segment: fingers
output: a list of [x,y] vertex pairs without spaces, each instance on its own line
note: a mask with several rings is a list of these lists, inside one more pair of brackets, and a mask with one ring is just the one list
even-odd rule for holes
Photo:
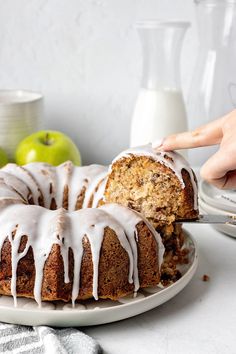
[[222,148],[213,155],[204,165],[201,170],[201,177],[218,188],[223,189],[236,189],[236,150],[234,146],[230,146],[228,150]]
[[163,149],[172,150],[178,149],[193,148],[212,145],[219,144],[221,140],[223,135],[222,130],[222,118],[212,122],[206,125],[200,127],[193,131],[170,136],[165,139],[163,143]]
[[160,141],[158,141],[159,145],[154,142],[153,144],[153,148],[158,151],[162,150],[166,151],[184,149],[189,148],[193,148],[212,145],[219,144],[222,138],[223,134],[222,129],[222,125],[225,119],[225,117],[219,119],[208,124],[202,126],[193,131],[189,132],[185,132],[169,136],[164,139],[160,146]]
[[191,132],[185,132],[169,136],[162,141],[157,142],[153,144],[153,148],[157,151],[168,151],[170,150],[201,147],[211,145],[220,144],[220,148],[205,164],[202,168],[201,173],[202,178],[219,188],[224,189],[236,189],[236,109],[227,115],[217,120],[203,126],[202,126]]

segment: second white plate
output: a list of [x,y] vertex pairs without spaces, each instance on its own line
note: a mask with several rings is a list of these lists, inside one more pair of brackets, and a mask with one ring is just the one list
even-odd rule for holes
[[[230,215],[235,216],[236,214],[224,211],[214,207],[208,204],[201,198],[199,198],[199,203],[200,211],[204,214],[223,215]],[[236,226],[227,224],[213,224],[212,227],[219,231],[232,237],[236,238]]]
[[208,204],[216,208],[229,212],[234,213],[236,214],[236,191],[234,190],[221,190],[209,184],[205,181],[201,181],[200,183],[199,192],[200,197]]

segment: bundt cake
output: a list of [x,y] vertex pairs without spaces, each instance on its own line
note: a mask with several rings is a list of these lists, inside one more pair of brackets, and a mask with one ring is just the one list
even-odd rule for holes
[[12,295],[16,304],[17,296],[32,297],[40,304],[42,300],[54,301],[55,300],[71,301],[93,297],[115,299],[136,291],[141,287],[153,286],[160,282],[160,269],[162,262],[164,249],[160,236],[144,217],[126,207],[116,204],[109,204],[96,208],[86,208],[98,202],[102,197],[101,191],[104,187],[105,168],[101,166],[75,167],[70,161],[57,167],[41,163],[34,163],[21,167],[14,164],[9,164],[0,171],[0,248],[1,252],[0,271],[0,294]]
[[198,216],[197,193],[197,187],[195,175],[185,159],[181,155],[176,152],[162,152],[158,153],[153,150],[151,144],[130,149],[123,152],[114,159],[109,170],[103,201],[106,203],[118,203],[129,207],[139,212],[149,220],[155,227],[172,224],[176,220],[196,218]]
[[0,294],[14,296],[15,305],[18,296],[34,298],[40,306],[42,300],[47,301],[62,300],[66,302],[93,298],[108,298],[114,300],[143,288],[156,285],[161,281],[163,285],[175,281],[181,276],[176,265],[186,261],[186,251],[183,247],[184,236],[181,225],[175,225],[173,221],[188,218],[194,218],[198,215],[196,194],[197,188],[194,174],[185,161],[176,152],[156,154],[150,145],[125,151],[114,160],[109,170],[105,166],[95,165],[76,168],[70,161],[56,167],[43,163],[33,163],[23,166],[9,164],[0,170]]

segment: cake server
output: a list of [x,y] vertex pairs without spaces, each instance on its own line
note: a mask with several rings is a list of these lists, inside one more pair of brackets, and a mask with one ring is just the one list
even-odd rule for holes
[[200,216],[196,219],[185,219],[176,221],[176,223],[185,223],[204,224],[226,224],[235,225],[236,227],[236,215],[198,215]]

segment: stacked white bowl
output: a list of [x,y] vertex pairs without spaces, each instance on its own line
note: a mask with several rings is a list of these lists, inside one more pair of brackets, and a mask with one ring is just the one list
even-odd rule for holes
[[[199,191],[199,201],[200,211],[205,214],[224,215],[231,215],[236,216],[236,190],[220,190],[204,181],[201,181]],[[236,238],[236,226],[223,224],[217,224],[213,226],[219,231],[229,235]]]
[[42,118],[42,95],[39,93],[21,90],[0,90],[0,147],[5,150],[10,160],[14,160],[15,150],[19,142],[27,136],[41,128]]

